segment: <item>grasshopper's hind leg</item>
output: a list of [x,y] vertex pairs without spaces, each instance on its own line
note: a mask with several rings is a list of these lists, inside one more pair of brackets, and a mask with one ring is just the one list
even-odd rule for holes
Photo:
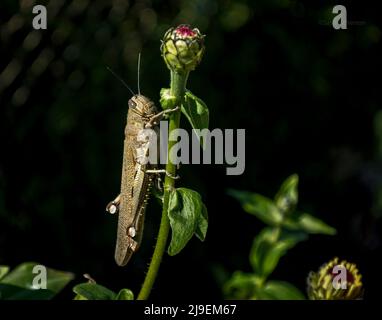
[[109,202],[107,206],[106,207],[106,211],[109,213],[114,214],[118,212],[119,211],[120,197],[120,193],[113,201]]

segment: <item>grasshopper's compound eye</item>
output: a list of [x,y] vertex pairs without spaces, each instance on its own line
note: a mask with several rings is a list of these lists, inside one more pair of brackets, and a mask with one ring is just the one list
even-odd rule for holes
[[135,108],[136,106],[136,104],[131,98],[128,102],[129,109],[130,108]]

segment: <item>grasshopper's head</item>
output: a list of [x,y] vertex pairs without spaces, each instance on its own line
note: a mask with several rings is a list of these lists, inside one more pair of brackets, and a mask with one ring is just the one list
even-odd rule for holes
[[144,96],[139,94],[140,95],[134,95],[128,102],[129,109],[143,117],[149,117],[154,115],[157,113],[157,109],[154,103],[148,98]]

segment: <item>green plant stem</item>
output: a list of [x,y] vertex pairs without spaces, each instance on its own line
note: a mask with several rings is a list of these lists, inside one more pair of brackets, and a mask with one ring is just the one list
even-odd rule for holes
[[273,234],[273,241],[274,243],[278,242],[279,238],[281,234],[282,228],[281,230],[281,226],[276,226],[278,227],[275,227]]
[[[174,177],[176,176],[176,165],[170,162],[171,157],[168,156],[169,160],[166,166],[166,170],[169,175],[166,174],[164,185],[163,205],[161,221],[157,239],[154,251],[150,265],[140,292],[137,298],[139,300],[147,300],[149,296],[158,273],[158,272],[166,247],[167,240],[170,228],[169,220],[167,215],[168,209],[170,192],[174,189],[175,183]],[[184,74],[181,74],[171,71],[171,80],[170,87],[171,95],[176,96],[176,105],[180,107],[183,100],[186,88],[186,84],[188,77],[188,73]],[[169,125],[169,135],[175,129],[179,128],[181,112],[180,110],[170,114]],[[169,138],[167,155],[169,154],[172,147],[178,141],[171,141]]]
[[[284,213],[282,216],[282,220],[280,224],[281,225],[276,226],[273,231],[272,240],[273,243],[277,243],[278,242],[281,235],[282,229],[281,224],[282,226],[282,221],[283,221],[285,217]],[[262,276],[264,277],[260,277],[258,285],[259,288],[262,288],[266,282],[267,278],[267,277]]]

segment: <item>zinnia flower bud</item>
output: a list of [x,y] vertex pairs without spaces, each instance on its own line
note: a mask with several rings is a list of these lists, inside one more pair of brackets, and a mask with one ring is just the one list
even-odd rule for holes
[[349,300],[362,299],[363,291],[362,286],[361,277],[355,264],[350,263],[345,260],[341,261],[340,263],[337,257],[321,267],[317,273],[311,272],[308,277],[308,295],[310,300]]
[[197,28],[191,29],[191,27],[187,25],[180,25],[176,28],[170,28],[165,34],[161,47],[162,55],[169,69],[179,73],[186,73],[195,69],[201,60],[204,52],[204,37]]

